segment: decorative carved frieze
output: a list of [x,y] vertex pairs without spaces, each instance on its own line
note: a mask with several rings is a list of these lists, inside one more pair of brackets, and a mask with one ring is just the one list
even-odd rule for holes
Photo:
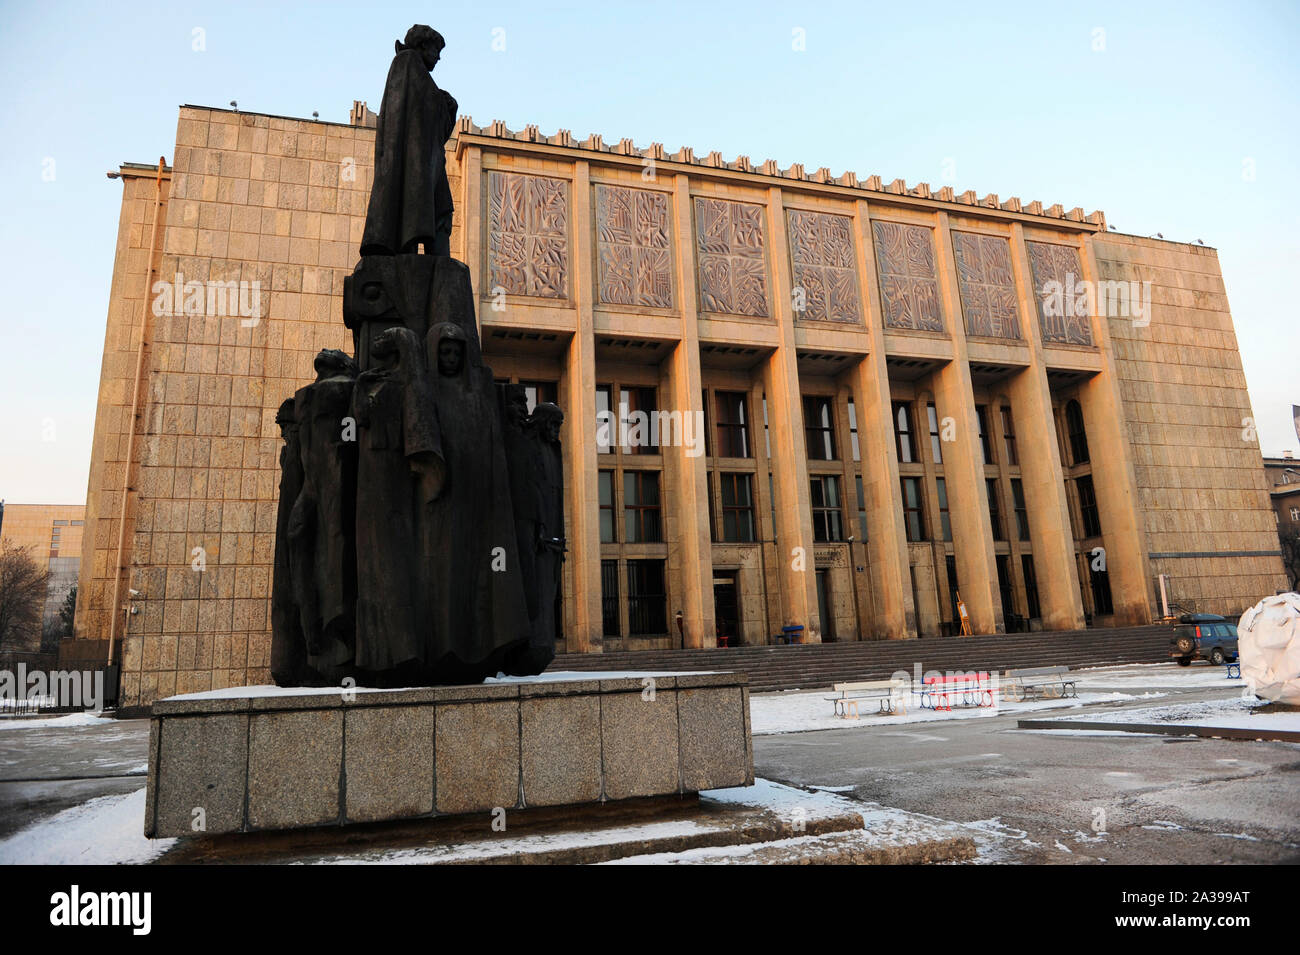
[[929,227],[876,220],[873,224],[876,257],[881,279],[881,293],[885,325],[892,328],[945,331],[939,301],[933,233]]
[[769,316],[766,285],[766,266],[764,249],[763,206],[726,200],[697,197],[695,201],[695,222],[701,307],[703,311],[740,315]]
[[500,289],[505,293],[550,298],[567,298],[569,269],[567,183],[563,180],[547,177],[491,171],[488,175],[490,282],[492,291]]
[[1093,344],[1087,298],[1081,298],[1083,276],[1078,250],[1074,247],[1051,243],[1027,241],[1026,246],[1031,267],[1042,338],[1045,343],[1063,343],[1089,346]]
[[669,202],[666,193],[642,189],[598,184],[596,188],[596,220],[599,274],[598,296],[601,303],[669,308],[673,307],[671,245],[669,227]]
[[1002,237],[955,231],[952,235],[958,273],[960,294],[967,333],[971,335],[1012,339],[1021,338],[1016,294],[1008,240]]
[[788,209],[787,218],[794,287],[796,295],[796,317],[805,320],[859,323],[861,314],[854,257],[851,219],[847,216]]

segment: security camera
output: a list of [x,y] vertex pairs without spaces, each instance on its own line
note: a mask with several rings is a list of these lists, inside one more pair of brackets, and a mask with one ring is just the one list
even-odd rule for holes
[[137,590],[133,589],[129,589],[129,597],[136,598],[142,596],[141,592]]

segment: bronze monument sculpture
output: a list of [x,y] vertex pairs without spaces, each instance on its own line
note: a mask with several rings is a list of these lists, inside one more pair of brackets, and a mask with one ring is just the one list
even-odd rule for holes
[[554,657],[556,609],[565,544],[559,407],[543,402],[530,413],[522,385],[497,385],[482,358],[469,268],[450,256],[452,199],[447,180],[444,147],[454,128],[457,102],[430,78],[445,43],[429,26],[415,25],[395,47],[377,123],[373,187],[357,266],[344,284],[344,322],[352,332],[355,357],[325,349],[314,360],[317,378],[281,405],[276,420],[283,434],[272,604],[272,676],[280,686],[329,686],[351,678],[360,686],[388,687],[477,682],[497,674],[539,674]]

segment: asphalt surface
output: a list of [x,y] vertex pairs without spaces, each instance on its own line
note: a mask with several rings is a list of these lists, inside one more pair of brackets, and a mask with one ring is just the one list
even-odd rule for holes
[[[1064,864],[1106,863],[1135,864],[1300,863],[1300,744],[1141,735],[1019,730],[1015,713],[983,718],[754,737],[755,775],[795,785],[829,787],[855,798],[967,825],[978,838],[981,861]],[[1038,713],[1033,716],[1102,719],[1119,708],[1153,705],[1147,699],[1137,703],[1088,705],[1062,713]],[[1237,692],[1199,689],[1180,691],[1164,685],[1150,689],[1167,695],[1159,704],[1231,697]]]

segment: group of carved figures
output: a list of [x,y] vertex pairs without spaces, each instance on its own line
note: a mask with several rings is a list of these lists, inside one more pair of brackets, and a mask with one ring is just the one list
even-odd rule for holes
[[[345,316],[352,327],[360,363],[338,350],[322,350],[314,361],[317,378],[281,405],[277,418],[284,439],[273,592],[272,676],[281,685],[336,685],[349,676],[362,686],[404,686],[475,682],[498,673],[525,675],[540,673],[554,656],[556,604],[564,550],[563,485],[559,437],[563,414],[555,404],[539,403],[530,414],[524,386],[494,383],[491,370],[482,363],[464,266],[448,258],[401,256],[377,262],[364,258],[345,293]],[[400,306],[423,288],[432,288],[427,322]]]
[[540,674],[554,656],[556,608],[564,550],[563,483],[559,437],[563,414],[555,404],[541,403],[530,412],[522,385],[496,385],[481,355],[469,268],[448,255],[453,209],[442,151],[455,122],[456,103],[430,76],[445,44],[438,32],[417,23],[395,47],[376,128],[374,179],[357,267],[344,283],[343,317],[353,334],[355,360],[339,350],[323,349],[314,360],[316,379],[282,404],[277,416],[283,439],[272,602],[272,676],[281,686],[335,686],[350,678],[359,686],[393,687],[476,682],[496,674]]
[[323,350],[315,360],[317,379],[282,404],[277,419],[284,439],[273,602],[273,676],[280,685],[335,685],[350,675],[361,685],[389,686],[473,682],[500,672],[522,675],[541,672],[554,653],[555,611],[564,547],[559,407],[543,402],[530,414],[522,385],[494,385],[489,368],[468,362],[466,333],[455,323],[439,323],[422,342],[410,328],[391,327],[372,338],[372,366],[363,372],[341,351]]

